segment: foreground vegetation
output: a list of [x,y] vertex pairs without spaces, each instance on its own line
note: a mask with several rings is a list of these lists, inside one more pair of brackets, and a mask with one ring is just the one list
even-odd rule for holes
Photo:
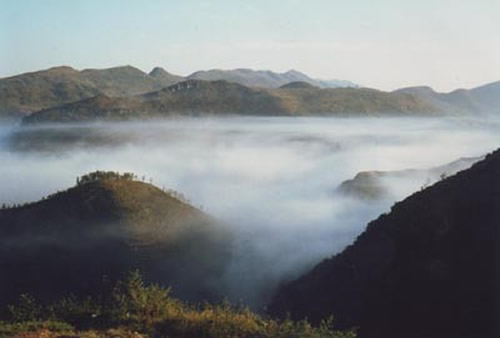
[[191,305],[171,297],[169,288],[164,288],[154,284],[146,286],[139,273],[133,272],[125,281],[119,282],[105,295],[80,299],[70,296],[50,304],[42,305],[29,295],[21,295],[16,305],[9,305],[3,313],[4,321],[0,322],[0,337],[36,337],[41,336],[50,337],[71,336],[90,337],[140,337],[144,336],[167,337],[317,337],[355,338],[355,332],[341,332],[333,330],[333,319],[322,322],[318,327],[313,327],[305,320],[296,322],[289,319],[281,321],[264,317],[253,312],[246,308],[233,306],[227,302],[218,305],[206,304]]

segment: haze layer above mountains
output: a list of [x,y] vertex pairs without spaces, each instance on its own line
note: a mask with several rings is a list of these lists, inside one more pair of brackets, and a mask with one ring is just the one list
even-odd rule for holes
[[417,115],[494,113],[499,101],[500,81],[470,90],[459,89],[450,93],[438,93],[427,87],[416,87],[400,89],[393,92],[386,92],[360,87],[348,81],[327,81],[314,79],[302,73],[292,70],[285,73],[276,73],[269,71],[256,71],[248,69],[198,71],[186,77],[171,74],[159,67],[155,68],[148,74],[130,66],[105,69],[89,69],[78,71],[69,67],[61,67],[0,79],[0,117],[16,118],[26,117],[26,122],[54,122],[100,120],[121,120],[155,118],[168,116],[231,115],[258,115],[262,116],[277,115],[293,116],[300,115],[358,115],[362,116],[381,115]]

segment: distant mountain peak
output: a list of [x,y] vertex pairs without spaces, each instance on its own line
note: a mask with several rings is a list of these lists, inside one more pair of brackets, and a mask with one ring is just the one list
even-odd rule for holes
[[398,89],[396,90],[399,91],[411,91],[409,90],[419,91],[436,92],[432,87],[428,86],[421,85],[423,86],[416,86],[406,87]]
[[52,72],[78,72],[78,71],[70,66],[64,65],[60,66],[51,67],[45,71]]
[[184,80],[185,79],[181,76],[180,76],[170,73],[167,71],[162,67],[156,66],[148,74],[149,78],[153,79],[158,82],[161,86],[163,88],[167,87],[173,84],[178,83]]
[[286,72],[285,73],[285,74],[294,75],[301,75],[301,76],[305,75],[305,74],[295,69],[291,69]]
[[149,75],[155,77],[159,77],[171,75],[163,68],[161,67],[156,66],[158,67],[154,67],[150,72]]
[[[249,68],[238,68],[234,70],[240,72],[245,73],[251,73],[255,71]],[[222,71],[224,70],[220,70],[218,71]]]
[[90,68],[82,70],[82,73],[115,73],[122,72],[133,73],[137,73],[146,74],[141,70],[133,66],[129,65],[121,65],[123,66],[118,66],[109,68],[97,69]]

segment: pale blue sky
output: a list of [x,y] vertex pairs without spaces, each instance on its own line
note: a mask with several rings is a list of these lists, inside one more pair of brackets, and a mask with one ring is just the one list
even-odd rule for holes
[[459,87],[471,87],[500,79],[500,0],[345,0],[212,0],[163,0],[0,0],[0,77],[64,64],[78,68],[98,68],[130,64],[147,71],[158,64],[171,72],[185,75],[200,69],[220,68],[227,69],[240,67],[284,71],[292,68],[305,72],[314,77],[347,79],[368,86],[383,89],[392,89],[405,86],[427,84],[439,90],[449,90]]

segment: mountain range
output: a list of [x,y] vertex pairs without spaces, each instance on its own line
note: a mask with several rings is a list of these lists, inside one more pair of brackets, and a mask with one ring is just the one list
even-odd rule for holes
[[277,73],[270,71],[255,70],[243,68],[230,70],[222,70],[216,69],[205,71],[198,71],[188,76],[187,79],[211,81],[224,80],[231,82],[238,83],[250,87],[277,88],[291,82],[305,82],[317,87],[326,88],[351,87],[357,88],[360,86],[350,81],[342,80],[326,80],[314,79],[301,72],[294,70],[290,70],[283,73]]
[[187,115],[191,116],[208,115],[244,115],[267,116],[340,115],[344,114],[369,115],[376,115],[382,112],[395,115],[422,113],[436,114],[435,108],[420,99],[406,93],[386,93],[371,89],[339,88],[325,89],[301,86],[292,88],[288,85],[275,89],[267,89],[245,86],[223,80],[213,81],[187,80],[154,92],[128,97],[112,97],[101,95],[75,102],[41,110],[24,118],[24,123],[90,121],[95,120],[125,120]]
[[421,97],[438,108],[443,111],[449,111],[457,113],[479,113],[483,112],[496,113],[500,110],[500,81],[491,83],[468,90],[462,89],[458,89],[448,93],[441,93],[435,92],[431,87],[412,87],[396,90],[397,93],[405,93]]
[[157,69],[153,70],[150,75],[143,72],[136,68],[129,66],[98,70],[94,69],[89,69],[78,71],[70,67],[63,66],[41,71],[23,74],[7,78],[0,79],[0,115],[7,116],[13,116],[26,115],[38,110],[80,100],[98,95],[122,96],[135,95],[159,89],[177,82],[182,79]]
[[442,180],[394,205],[390,212],[369,223],[366,229],[353,243],[340,253],[321,262],[308,273],[296,280],[286,283],[280,288],[269,307],[269,312],[274,315],[284,316],[289,313],[292,318],[308,318],[316,322],[333,315],[339,327],[360,327],[359,337],[497,337],[499,332],[498,320],[498,306],[500,302],[500,227],[500,150],[496,150],[468,169]]
[[107,69],[87,69],[80,71],[64,66],[0,79],[0,117],[19,119],[25,116],[27,122],[45,122],[138,119],[179,115],[233,114],[246,115],[284,115],[288,116],[307,115],[349,115],[368,116],[385,114],[414,115],[497,113],[499,105],[500,81],[469,90],[460,89],[449,93],[438,93],[427,87],[412,87],[389,92],[359,87],[351,82],[318,80],[294,70],[283,73],[245,69],[199,71],[185,77],[172,74],[159,67],[154,68],[149,74],[131,66],[116,67]]
[[123,66],[104,69],[86,69],[79,71],[67,66],[62,66],[0,79],[0,116],[9,117],[16,117],[26,115],[39,110],[99,95],[118,96],[132,96],[161,89],[182,81],[193,79],[224,80],[250,86],[256,86],[266,88],[278,87],[289,82],[298,81],[304,81],[319,86],[328,87],[357,86],[347,81],[328,81],[316,80],[296,71],[290,71],[282,74],[269,71],[255,71],[247,69],[199,71],[185,77],[172,74],[160,67],[156,67],[148,74],[132,66]]

